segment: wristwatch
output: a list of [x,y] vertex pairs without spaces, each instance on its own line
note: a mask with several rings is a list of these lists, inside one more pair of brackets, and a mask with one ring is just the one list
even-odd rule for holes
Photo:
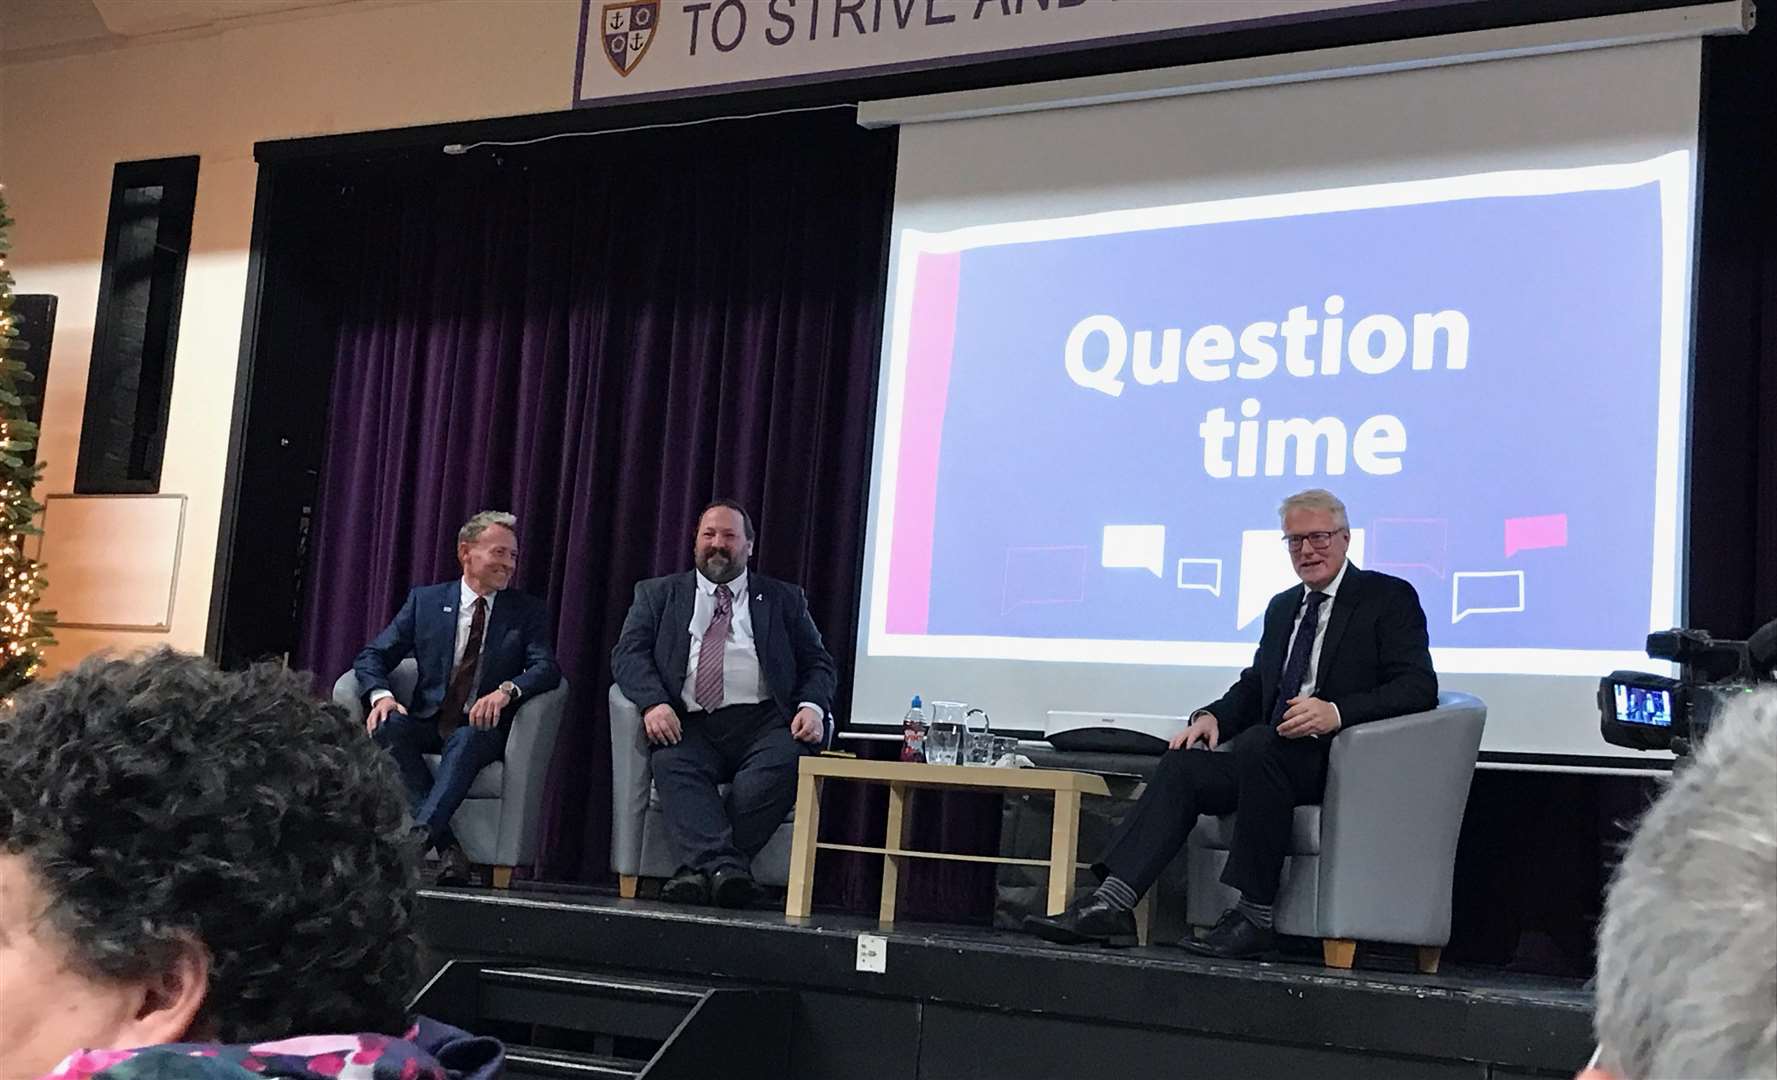
[[517,685],[509,680],[499,684],[498,689],[507,694],[510,701],[517,701],[521,696],[521,692]]

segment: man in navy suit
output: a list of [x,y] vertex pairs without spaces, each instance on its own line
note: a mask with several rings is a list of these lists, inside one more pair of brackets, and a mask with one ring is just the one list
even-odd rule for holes
[[[702,512],[694,541],[694,571],[641,581],[612,656],[613,677],[625,696],[641,710],[663,816],[680,868],[661,890],[663,900],[745,907],[758,893],[749,868],[793,805],[798,759],[822,745],[836,680],[835,667],[810,616],[802,589],[747,570],[755,533],[749,517],[738,503],[720,499]],[[725,803],[717,788],[722,783],[732,784]]]
[[[544,603],[509,588],[517,557],[516,518],[508,513],[483,510],[458,530],[457,554],[463,571],[461,578],[413,589],[392,622],[355,658],[354,669],[360,690],[369,699],[366,730],[394,759],[410,797],[417,829],[425,830],[424,842],[440,854],[439,884],[466,882],[469,864],[448,825],[480,769],[501,758],[520,701],[557,687],[561,677],[549,644],[549,617]],[[389,690],[388,673],[410,655],[418,665],[413,699],[404,706]],[[441,754],[437,777],[433,778],[422,757],[426,754]]]
[[[1241,895],[1205,939],[1180,942],[1187,951],[1222,958],[1257,956],[1273,946],[1272,915],[1295,806],[1322,800],[1332,737],[1343,727],[1433,708],[1438,697],[1425,616],[1411,583],[1385,574],[1361,570],[1345,559],[1350,537],[1345,505],[1328,491],[1312,489],[1287,498],[1278,511],[1295,571],[1301,582],[1271,599],[1255,659],[1223,697],[1194,713],[1188,726],[1170,745],[1144,795],[1125,818],[1095,871],[1103,881],[1096,893],[1054,917],[1027,917],[1025,929],[1048,940],[1069,944],[1134,945],[1136,938],[1133,907],[1183,845],[1200,814],[1237,813],[1236,829],[1221,879]],[[1221,741],[1229,744],[1227,753],[1210,753]]]

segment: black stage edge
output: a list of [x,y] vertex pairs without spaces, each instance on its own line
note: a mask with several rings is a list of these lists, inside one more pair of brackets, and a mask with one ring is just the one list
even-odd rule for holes
[[[1061,948],[1016,934],[949,925],[901,924],[885,929],[867,917],[822,914],[796,921],[769,910],[737,912],[547,891],[425,890],[419,923],[432,960],[492,960],[723,985],[789,989],[797,995],[790,1076],[812,1080],[852,1078],[1012,1078],[1149,1077],[1467,1078],[1570,1077],[1591,1053],[1591,996],[1579,982],[1477,969],[1445,971],[1435,976],[1365,969],[1333,972],[1307,957],[1260,963],[1206,962],[1165,946],[1119,951]],[[878,975],[856,971],[858,934],[879,933],[888,938],[886,971]]]

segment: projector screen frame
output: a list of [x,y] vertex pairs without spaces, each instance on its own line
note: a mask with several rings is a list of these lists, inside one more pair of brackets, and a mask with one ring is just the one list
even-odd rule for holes
[[[1687,148],[1693,156],[1689,158],[1692,204],[1687,213],[1681,214],[1688,228],[1689,246],[1678,258],[1687,266],[1688,286],[1681,286],[1687,299],[1695,295],[1699,287],[1696,275],[1699,252],[1696,244],[1698,215],[1701,209],[1696,187],[1701,166],[1699,152],[1702,135],[1700,129],[1701,103],[1694,88],[1689,94],[1667,94],[1667,106],[1656,111],[1655,127],[1643,129],[1641,119],[1645,114],[1640,106],[1625,106],[1624,102],[1639,101],[1646,95],[1639,93],[1623,95],[1599,88],[1603,85],[1617,85],[1614,79],[1598,85],[1587,75],[1583,83],[1594,100],[1616,102],[1604,123],[1595,128],[1585,118],[1593,113],[1583,109],[1563,121],[1536,126],[1537,140],[1525,148],[1529,155],[1521,157],[1527,168],[1565,168],[1574,166],[1643,161],[1672,149]],[[1028,126],[1003,133],[982,143],[975,133],[973,124],[937,125],[955,132],[934,144],[923,142],[925,155],[940,151],[947,155],[961,155],[952,160],[914,165],[909,163],[907,143],[903,143],[900,183],[906,190],[897,200],[893,243],[899,248],[904,227],[941,232],[980,223],[1041,219],[1095,212],[1089,209],[1067,210],[1069,206],[1089,207],[1092,203],[1081,199],[1067,200],[1038,196],[1038,214],[992,211],[984,217],[977,216],[972,203],[964,213],[956,209],[939,211],[934,199],[945,199],[952,194],[956,180],[973,174],[968,162],[972,147],[991,147],[990,153],[1004,154],[1012,137],[1028,139],[1036,129]],[[1542,725],[1541,715],[1547,715],[1552,723],[1556,716],[1540,708],[1539,701],[1545,695],[1562,718],[1560,722],[1568,733],[1566,737],[1548,738],[1533,734],[1528,738],[1507,738],[1497,744],[1498,750],[1484,750],[1484,759],[1494,758],[1490,766],[1531,770],[1583,771],[1594,765],[1601,771],[1625,770],[1632,773],[1664,767],[1664,763],[1646,755],[1628,759],[1607,751],[1594,758],[1588,758],[1583,751],[1590,748],[1592,742],[1575,726],[1582,722],[1581,710],[1573,686],[1580,685],[1582,694],[1589,698],[1591,692],[1583,687],[1584,679],[1570,676],[1556,681],[1568,687],[1561,691],[1538,683],[1519,687],[1517,691],[1501,694],[1496,702],[1503,720],[1506,714],[1515,712],[1522,721]],[[972,677],[961,678],[961,686],[953,685],[953,677],[931,660],[915,666],[898,666],[869,675],[864,672],[868,662],[863,653],[868,645],[860,638],[860,676],[854,680],[857,698],[849,727],[853,730],[890,732],[898,725],[900,708],[890,717],[881,692],[886,688],[893,690],[903,685],[926,692],[954,696],[960,693],[966,698],[972,694],[991,707],[1000,695],[989,685],[973,686],[980,681]],[[1235,196],[1251,191],[1263,194],[1288,193],[1319,189],[1311,184],[1287,187],[1262,183],[1249,188],[1244,182],[1230,185],[1226,178],[1247,175],[1260,176],[1255,167],[1271,163],[1274,156],[1262,153],[1257,156],[1246,154],[1236,168],[1222,168],[1211,174],[1207,188],[1196,179],[1179,189],[1184,195],[1182,201],[1147,197],[1155,180],[1172,177],[1170,155],[1134,171],[1133,175],[1118,174],[1121,187],[1117,196],[1107,207],[1112,210],[1174,204],[1178,201],[1189,202],[1200,198],[1210,200]],[[1027,691],[1010,694],[1004,703],[1006,716],[996,718],[996,726],[1027,731],[1040,727],[1041,701],[1050,697],[1057,699],[1054,707],[1063,707],[1061,697],[1073,701],[1105,675],[1075,664],[1063,663],[1027,664],[1018,664],[1015,671],[994,676],[989,681],[996,687],[1007,677],[1016,682],[1032,681]],[[1670,86],[1675,77],[1682,83],[1699,77],[1697,62],[1699,47],[1693,41],[1688,49],[1674,49],[1678,42],[1668,44],[1626,48],[1618,51],[1621,55],[1640,53],[1651,56],[1665,56],[1671,59],[1636,77],[1638,85]],[[1334,154],[1335,171],[1329,175],[1335,188],[1347,176],[1353,177],[1347,183],[1362,185],[1373,176],[1383,183],[1395,178],[1418,179],[1465,175],[1456,169],[1424,169],[1409,167],[1404,171],[1363,167],[1354,169],[1346,162],[1374,160],[1382,145],[1374,140],[1363,140],[1361,144],[1366,157],[1360,159]],[[1688,391],[1693,378],[1694,346],[1689,338],[1697,318],[1695,305],[1687,312],[1681,312],[1679,317],[1680,335],[1686,338],[1683,349],[1686,359],[1680,366],[1681,404],[1681,434],[1688,426],[1691,410]],[[1113,681],[1104,685],[1109,698],[1102,702],[1093,702],[1093,707],[1137,708],[1138,703],[1122,702],[1121,697],[1143,693],[1152,694],[1154,682],[1140,678],[1141,668],[1130,668],[1130,678],[1119,674],[1108,676]],[[1628,141],[1596,145],[1573,159],[1550,151],[1564,144],[1554,136],[1572,131],[1578,123],[1585,123],[1585,132],[1594,130],[1613,136],[1628,136]],[[1372,107],[1382,107],[1390,91],[1379,89],[1387,84],[1387,76],[1375,81],[1378,89],[1361,91],[1351,100]],[[1029,171],[1035,160],[1023,152],[1016,152],[1000,163],[1001,169],[1023,170],[1012,175],[1048,175]],[[1486,160],[1486,167],[1512,169],[1521,156],[1513,151],[1511,142],[1498,145],[1505,155]],[[1687,498],[1690,475],[1680,464],[1673,469],[1680,482],[1678,493],[1680,516],[1688,507]],[[1475,85],[1474,76],[1453,76],[1454,82],[1440,82],[1441,93],[1447,95],[1457,87],[1471,88]],[[1272,98],[1277,104],[1268,111],[1262,108],[1254,122],[1263,124],[1266,118],[1281,119],[1283,97]],[[1193,682],[1180,684],[1176,692],[1194,700],[1205,688]],[[1618,61],[1584,60],[1576,57],[1576,61],[1587,66],[1579,70],[1591,72],[1594,65],[1605,64],[1599,71],[1622,70],[1611,66]],[[1439,146],[1447,152],[1450,146],[1443,140],[1432,140],[1430,155],[1423,164],[1436,164]],[[1250,658],[1250,645],[1248,653],[1236,662],[1231,656],[1226,674],[1229,679]],[[902,217],[906,205],[925,206],[939,215],[934,217],[922,209],[916,217]],[[1552,88],[1542,84],[1542,80],[1534,78],[1520,87],[1527,93],[1534,84],[1537,92],[1548,93]],[[1117,130],[1121,125],[1097,118],[1083,122],[1101,129]],[[1055,180],[1063,185],[1080,179],[1076,170],[1066,170]],[[1280,87],[1276,89],[1256,91],[1259,95],[1300,93],[1299,88]],[[1680,565],[1674,569],[1675,579],[1681,586],[1691,567]],[[1034,144],[1029,154],[1041,155],[1041,147],[1054,145],[1051,138]],[[1036,117],[1009,117],[1013,124],[1031,125]],[[874,535],[865,542],[873,553],[881,537]],[[1211,121],[1207,131],[1224,131],[1228,126]],[[1023,184],[1006,191],[1026,194],[1030,184]],[[1686,57],[1691,73],[1683,73],[1677,62]],[[1095,138],[1091,143],[1093,151],[1101,153],[1106,149]],[[866,610],[860,614],[860,621],[866,624],[872,615]],[[883,449],[880,440],[874,450],[880,462]],[[1349,108],[1353,105],[1333,106],[1329,104],[1317,110],[1323,112],[1329,108]],[[1463,679],[1452,675],[1451,686],[1461,686]],[[1245,98],[1243,93],[1226,95],[1229,101]],[[1597,57],[1613,50],[1586,50]],[[1137,104],[1136,108],[1154,108],[1162,103],[1155,102],[1147,105]],[[1038,668],[1047,668],[1057,672],[1054,676],[1041,672]],[[1658,667],[1650,662],[1631,665],[1639,667]],[[1244,116],[1248,107],[1243,102],[1237,109]],[[881,523],[873,517],[871,527],[880,529]],[[1226,106],[1216,106],[1224,112],[1211,114],[1225,117]],[[1540,63],[1544,61],[1507,61],[1507,63]],[[1136,202],[1132,196],[1138,190],[1143,199]],[[1149,705],[1142,704],[1138,710],[1153,711]],[[885,366],[885,382],[880,393],[887,395]],[[1205,675],[1213,674],[1209,669],[1197,669]],[[885,339],[885,365],[889,342]],[[1519,75],[1507,76],[1520,83]],[[1538,728],[1553,733],[1557,728]],[[1194,173],[1186,172],[1183,176],[1188,180]],[[1037,705],[1037,711],[1031,715],[1032,704]],[[918,183],[909,182],[909,177],[918,178]],[[1108,704],[1112,700],[1120,701],[1119,705]],[[1459,65],[1439,65],[1455,69]],[[1064,683],[1074,689],[1061,689]],[[890,303],[894,302],[891,285]],[[1465,65],[1472,69],[1482,65]],[[906,135],[912,139],[912,128]],[[1684,609],[1675,606],[1674,613]],[[1215,696],[1213,691],[1203,699]],[[897,266],[901,257],[895,255]]]

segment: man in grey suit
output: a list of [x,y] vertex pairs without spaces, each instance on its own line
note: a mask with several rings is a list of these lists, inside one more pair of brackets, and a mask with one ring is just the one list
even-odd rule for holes
[[[754,539],[753,523],[739,503],[719,499],[702,512],[694,539],[695,570],[641,581],[611,658],[615,682],[642,713],[654,780],[679,870],[662,888],[661,898],[675,902],[744,907],[758,895],[749,867],[793,805],[798,760],[823,744],[837,675],[799,587],[747,570]],[[717,788],[731,784],[725,803]]]

